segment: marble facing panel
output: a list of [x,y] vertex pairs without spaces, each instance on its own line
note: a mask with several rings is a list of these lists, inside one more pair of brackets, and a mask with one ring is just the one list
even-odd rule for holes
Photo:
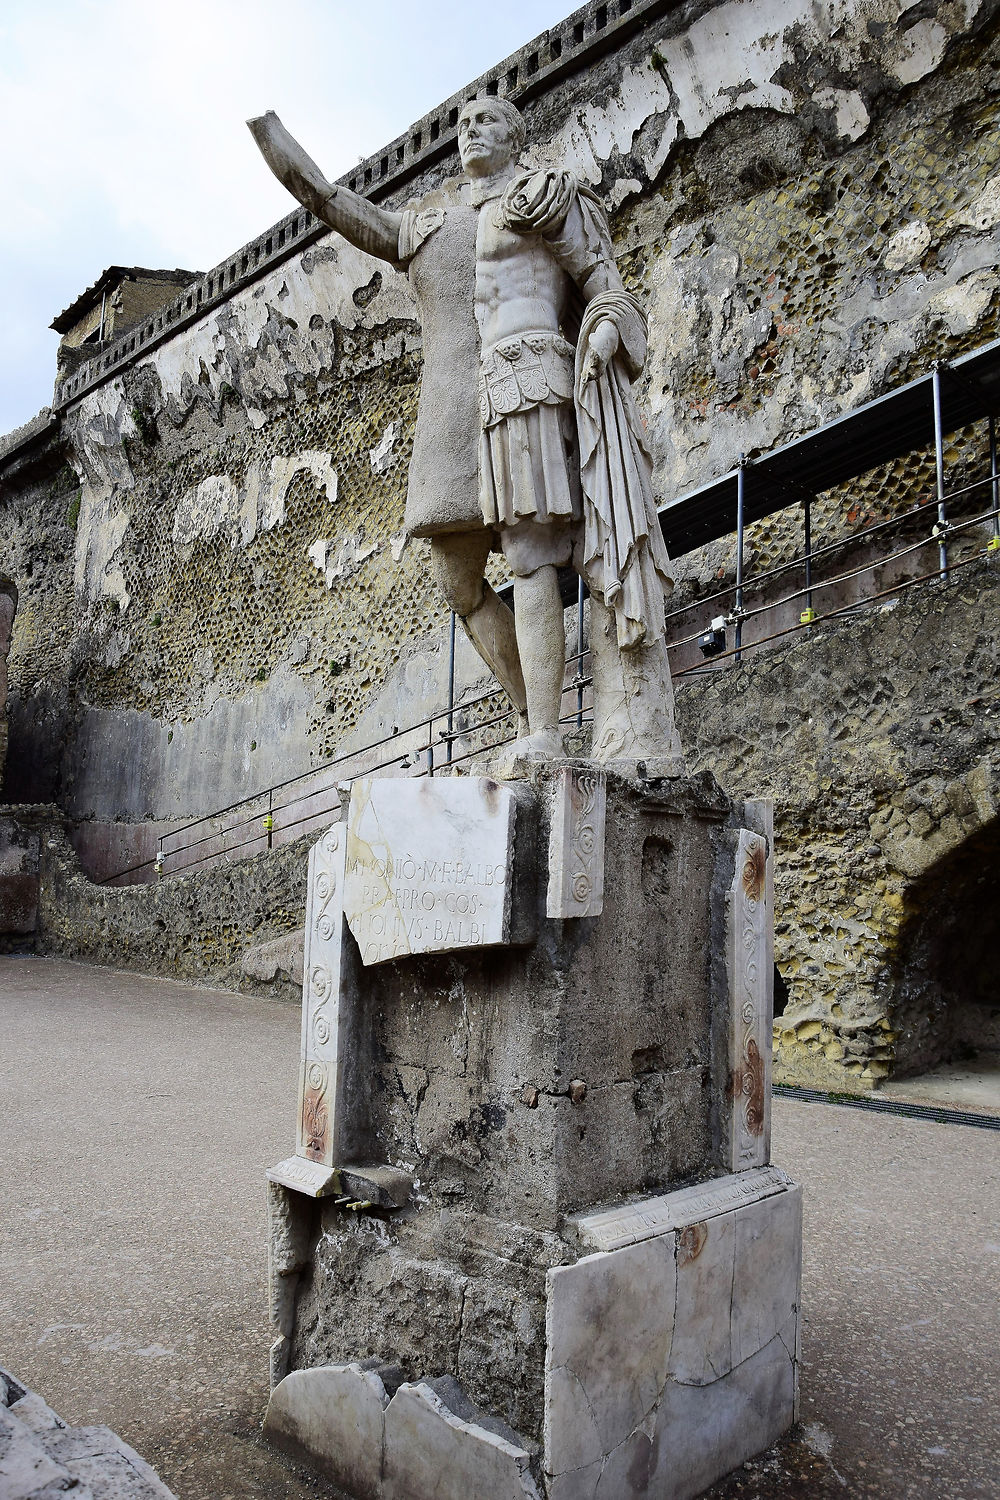
[[343,901],[347,843],[342,823],[331,826],[310,851],[304,950],[301,1054],[296,1155],[331,1169],[340,1153],[339,1127],[344,1065],[341,1036],[344,1006],[349,1000],[345,971]]
[[730,1125],[730,1166],[736,1173],[768,1163],[770,1154],[771,1078],[773,999],[773,820],[770,802],[750,802],[745,809],[759,828],[738,830],[734,881],[727,898],[727,963],[730,1003],[729,1073],[731,1104]]
[[390,1400],[378,1372],[356,1363],[296,1371],[285,1377],[271,1394],[264,1426],[265,1434],[280,1446],[309,1459],[358,1500],[542,1500],[531,1473],[529,1452],[513,1440],[452,1412],[429,1384],[401,1383]]
[[668,1235],[607,1255],[595,1255],[547,1272],[545,1435],[547,1460],[555,1472],[578,1468],[612,1450],[641,1424],[656,1402],[666,1380],[674,1317],[675,1259],[673,1237]]
[[500,1500],[542,1500],[530,1472],[530,1454],[503,1437],[453,1414],[429,1385],[420,1383],[400,1385],[386,1410],[383,1500]]
[[645,1199],[613,1209],[568,1217],[568,1224],[578,1235],[582,1244],[601,1250],[612,1250],[647,1239],[783,1191],[791,1181],[779,1167],[767,1166],[759,1169],[738,1174],[731,1174],[667,1194]]
[[796,1407],[801,1247],[801,1189],[776,1169],[765,1167],[632,1206],[632,1213],[654,1203],[653,1217],[665,1226],[652,1238],[594,1254],[548,1272],[545,1438],[545,1468],[549,1500],[687,1500],[778,1438],[793,1423]]
[[356,1364],[293,1371],[282,1380],[271,1393],[264,1424],[265,1435],[284,1449],[307,1456],[359,1500],[381,1500],[384,1439],[384,1412],[389,1399],[379,1375]]
[[603,911],[606,807],[607,795],[606,776],[598,770],[568,766],[559,768],[553,778],[546,913],[551,919],[597,916]]

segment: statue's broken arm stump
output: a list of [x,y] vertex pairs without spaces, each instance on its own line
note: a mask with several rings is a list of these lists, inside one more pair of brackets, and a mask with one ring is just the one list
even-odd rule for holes
[[540,769],[530,782],[499,784],[483,777],[363,781],[310,858],[297,1154],[270,1172],[273,1393],[266,1425],[272,1437],[310,1456],[357,1497],[522,1497],[576,1500],[692,1496],[779,1436],[793,1421],[797,1387],[801,1192],[769,1160],[772,899],[770,807],[730,804],[710,778],[639,781],[567,761]]

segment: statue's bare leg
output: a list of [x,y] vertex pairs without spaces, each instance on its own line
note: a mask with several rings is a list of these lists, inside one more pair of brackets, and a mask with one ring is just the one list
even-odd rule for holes
[[565,673],[565,640],[562,603],[556,567],[548,563],[526,577],[515,577],[514,588],[516,631],[526,690],[529,736],[521,745],[522,752],[555,755],[562,753],[562,739],[559,727],[562,692]]
[[527,732],[527,702],[513,614],[484,579],[484,572],[491,546],[491,533],[484,529],[467,532],[445,533],[431,539],[431,559],[434,576],[450,608],[455,611],[475,649],[508,694],[518,713],[518,734]]
[[563,611],[557,568],[570,562],[576,526],[527,518],[518,523],[500,528],[501,544],[514,576],[515,626],[527,700],[528,733],[507,747],[496,763],[496,775],[517,774],[518,760],[559,757],[565,751],[559,725],[566,653]]

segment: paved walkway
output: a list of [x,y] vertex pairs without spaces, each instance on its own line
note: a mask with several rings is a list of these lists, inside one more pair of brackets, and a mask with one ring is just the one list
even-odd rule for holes
[[[53,961],[0,956],[0,1101],[4,1169],[0,1189],[0,1360],[74,1424],[107,1423],[150,1462],[182,1500],[300,1500],[336,1493],[263,1447],[257,1434],[267,1394],[266,1251],[263,1170],[291,1149],[299,1017],[295,1006]],[[948,1500],[1000,1495],[1000,1376],[1000,1133],[783,1100],[775,1105],[774,1158],[806,1185],[802,1427],[795,1436],[715,1490],[716,1497],[907,1497]]]

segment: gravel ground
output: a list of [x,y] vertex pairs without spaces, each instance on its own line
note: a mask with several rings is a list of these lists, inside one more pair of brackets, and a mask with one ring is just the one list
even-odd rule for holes
[[[296,1006],[56,961],[0,956],[0,1074],[4,1151],[0,1212],[0,1360],[73,1424],[106,1423],[141,1452],[182,1500],[299,1500],[338,1493],[264,1446],[258,1432],[267,1396],[266,1243],[263,1171],[291,1150],[299,1017]],[[774,1159],[805,1185],[804,1319],[801,1424],[789,1438],[713,1490],[713,1497],[918,1497],[937,1500],[1000,1496],[1000,1373],[1000,1132],[910,1120],[830,1105],[778,1100],[774,1109]]]

